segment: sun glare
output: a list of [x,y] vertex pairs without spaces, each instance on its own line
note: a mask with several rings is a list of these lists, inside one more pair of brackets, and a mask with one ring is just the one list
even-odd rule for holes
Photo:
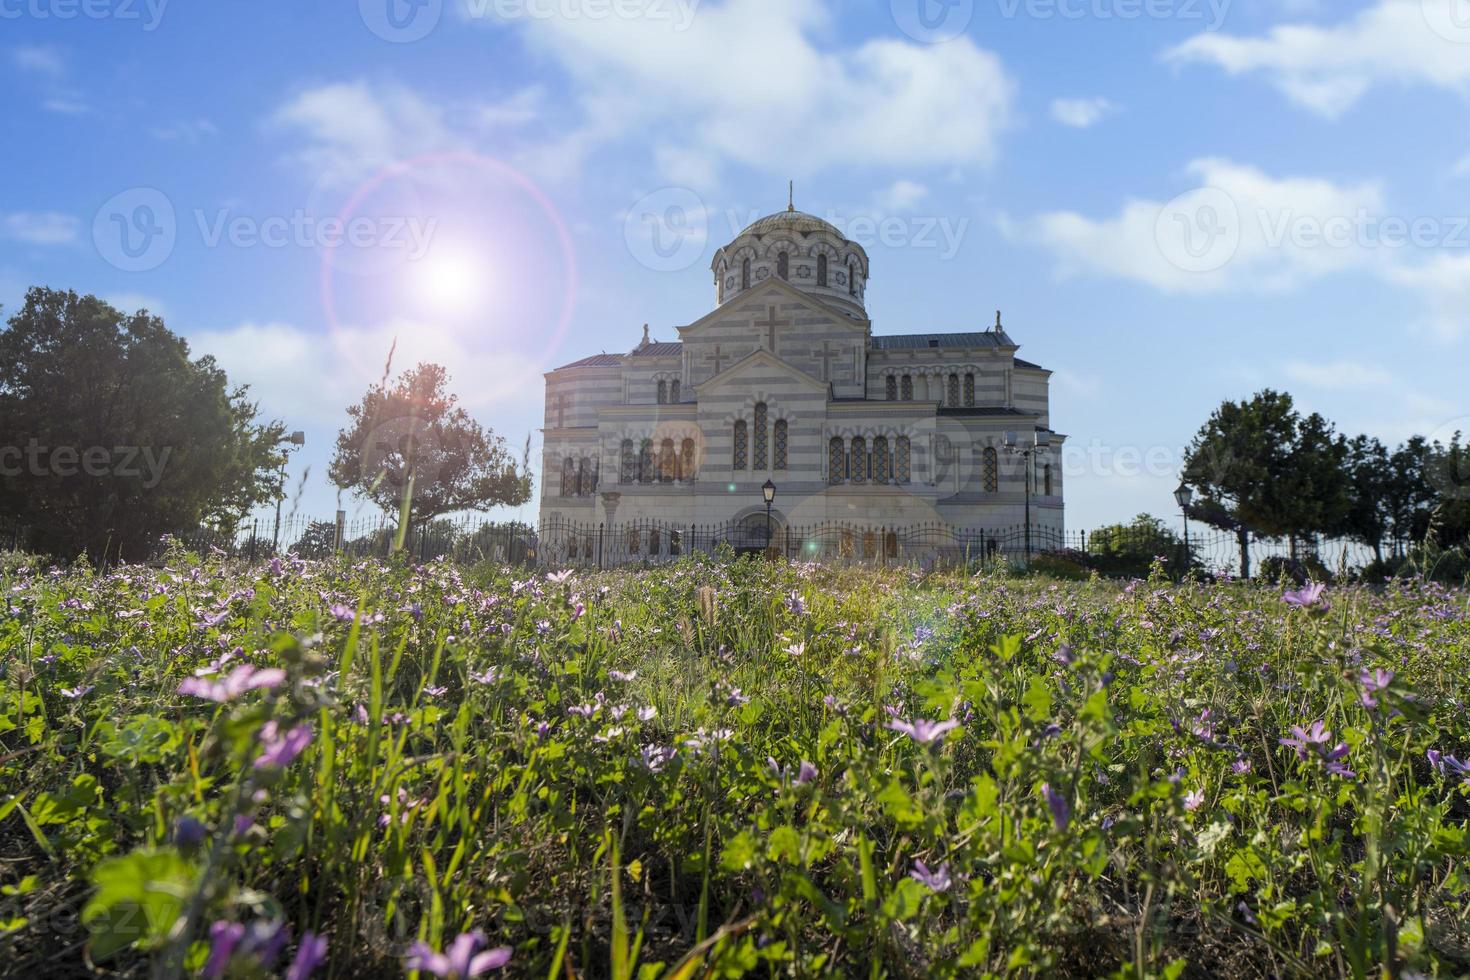
[[472,249],[458,245],[443,244],[435,246],[413,265],[413,289],[428,312],[442,316],[465,317],[482,310],[488,299],[488,275],[490,264],[487,258]]

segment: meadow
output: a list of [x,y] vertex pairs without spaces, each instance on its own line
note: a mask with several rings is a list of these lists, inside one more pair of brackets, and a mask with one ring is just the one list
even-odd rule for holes
[[0,558],[0,974],[42,976],[490,976],[668,978],[764,976],[1463,976],[1470,972],[1470,762],[1470,603],[1465,592],[1428,584],[1294,589],[1250,583],[1062,582],[986,569],[973,574],[688,558],[654,569],[546,574],[504,567],[290,559],[247,565],[177,552],[160,565],[92,573]]

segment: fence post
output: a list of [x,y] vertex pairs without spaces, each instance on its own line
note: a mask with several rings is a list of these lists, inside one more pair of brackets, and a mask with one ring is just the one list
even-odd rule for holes
[[604,536],[605,524],[599,522],[598,529],[597,558],[599,571],[604,568]]
[[249,553],[250,560],[254,561],[256,557],[257,529],[257,519],[252,519]]

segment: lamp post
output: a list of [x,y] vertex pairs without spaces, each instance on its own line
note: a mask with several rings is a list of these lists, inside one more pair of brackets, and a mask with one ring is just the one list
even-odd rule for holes
[[281,503],[285,494],[285,478],[287,461],[291,451],[304,445],[304,431],[295,431],[277,441],[279,445],[289,446],[283,453],[279,474],[279,482],[275,512],[273,536],[273,554],[279,551],[279,538],[281,515]]
[[1025,552],[1028,565],[1032,552],[1030,517],[1030,499],[1035,468],[1034,460],[1037,454],[1044,454],[1049,450],[1050,432],[1043,430],[1033,431],[1031,443],[1023,443],[1014,431],[1007,431],[1004,436],[1006,450],[1010,453],[1022,457],[1026,467],[1024,486]]
[[768,535],[767,540],[767,551],[771,548],[774,538],[772,516],[772,506],[777,488],[769,478],[761,488],[766,510]]
[[1181,509],[1183,518],[1185,561],[1185,570],[1187,571],[1191,562],[1189,542],[1188,508],[1192,500],[1192,489],[1181,480],[1179,487],[1174,492],[1174,497]]

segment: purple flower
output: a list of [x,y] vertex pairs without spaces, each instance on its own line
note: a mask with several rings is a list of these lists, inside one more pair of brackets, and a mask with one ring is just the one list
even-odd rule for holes
[[199,677],[186,678],[179,686],[178,693],[220,703],[228,702],[250,690],[264,688],[268,689],[278,687],[286,678],[285,670],[277,668],[259,668],[251,664],[243,664],[238,666],[222,679],[213,680]]
[[480,952],[487,942],[484,932],[477,930],[471,933],[462,933],[454,939],[444,953],[438,953],[422,941],[415,942],[410,948],[405,966],[411,970],[417,970],[455,980],[467,980],[493,969],[499,969],[509,962],[512,952],[511,947],[500,947]]
[[238,923],[221,920],[213,923],[210,929],[210,949],[201,975],[210,980],[222,977],[237,946],[244,935],[244,926]]
[[798,772],[794,782],[798,785],[802,785],[815,779],[818,775],[818,770],[811,762],[804,760],[800,764]]
[[1331,732],[1325,728],[1325,723],[1321,720],[1313,722],[1305,731],[1299,726],[1292,726],[1291,730],[1294,737],[1278,739],[1280,744],[1294,748],[1301,760],[1306,761],[1309,757],[1309,750],[1318,750],[1320,746],[1326,745],[1331,739]]
[[896,718],[884,727],[905,734],[918,743],[927,745],[941,739],[947,732],[960,727],[960,722],[956,720],[932,721],[925,719],[916,719],[912,722]]
[[636,677],[636,671],[630,671],[608,670],[609,677],[613,680],[621,682],[632,682]]
[[1248,759],[1243,757],[1235,760],[1231,766],[1232,771],[1238,775],[1242,775],[1251,772],[1252,768],[1252,762]]
[[1203,803],[1205,799],[1205,795],[1203,791],[1199,789],[1195,789],[1186,794],[1183,801],[1184,807],[1187,811],[1191,812],[1198,809]]
[[1325,611],[1330,605],[1323,600],[1326,586],[1318,583],[1311,583],[1298,590],[1285,592],[1282,600],[1293,607],[1308,609],[1319,606]]
[[355,617],[355,609],[340,603],[332,605],[328,610],[330,615],[339,622],[347,622],[352,621]]
[[469,672],[468,677],[477,683],[486,685],[496,683],[500,677],[500,673],[498,669],[494,667],[490,667],[481,672]]
[[1356,779],[1356,773],[1340,761],[1349,753],[1349,746],[1345,743],[1339,743],[1337,746],[1323,756],[1323,760],[1326,765],[1327,772],[1332,775],[1348,779]]
[[1466,781],[1470,781],[1470,764],[1462,762],[1453,756],[1447,755],[1435,749],[1429,749],[1426,754],[1431,767],[1441,775],[1450,774],[1458,775]]
[[1055,827],[1059,831],[1065,831],[1070,824],[1071,812],[1068,802],[1064,796],[1052,788],[1049,783],[1044,783],[1041,788],[1045,800],[1051,811]]
[[317,935],[309,931],[303,934],[296,954],[285,975],[285,980],[306,980],[326,958],[328,943],[326,937]]
[[62,688],[60,691],[63,697],[74,700],[82,697],[94,690],[96,686],[88,685],[71,688]]
[[446,693],[448,689],[447,686],[425,686],[424,693],[431,697],[437,698]]
[[1360,700],[1364,707],[1371,709],[1378,708],[1379,700],[1376,695],[1388,688],[1395,675],[1392,671],[1379,668],[1372,671],[1364,670],[1360,671],[1359,682],[1364,689],[1360,693]]
[[284,734],[280,734],[279,725],[274,719],[262,726],[259,737],[262,747],[262,753],[254,762],[254,768],[283,768],[296,759],[313,740],[314,734],[310,725],[304,724],[296,726]]
[[937,893],[944,893],[952,887],[952,880],[947,862],[942,864],[936,869],[932,870],[921,860],[916,859],[910,872],[909,876]]
[[197,846],[207,837],[208,831],[206,826],[195,817],[187,814],[178,818],[173,825],[172,837],[176,844],[182,847],[190,847]]
[[569,569],[565,569],[554,573],[548,573],[546,577],[548,582],[558,585],[565,583],[573,574],[573,570]]

